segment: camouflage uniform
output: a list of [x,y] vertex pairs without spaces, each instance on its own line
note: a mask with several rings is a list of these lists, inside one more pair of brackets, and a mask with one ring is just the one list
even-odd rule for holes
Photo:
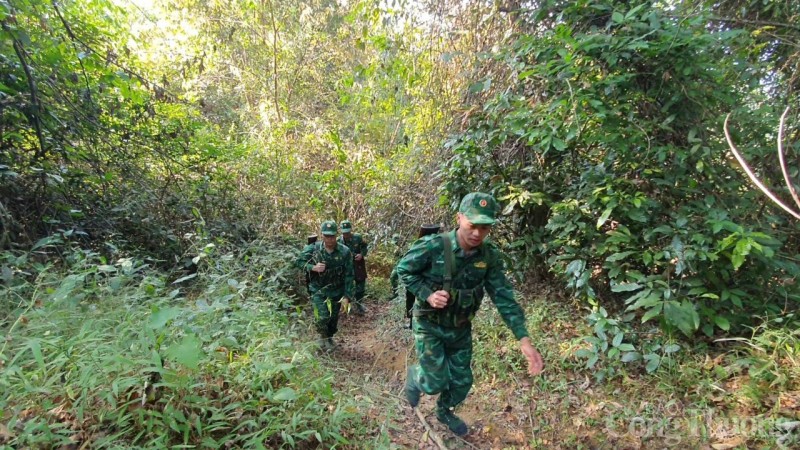
[[[364,241],[362,235],[357,233],[352,233],[348,240],[343,234],[338,238],[338,242],[348,247],[353,255],[361,254],[363,258],[366,258],[368,251],[368,246]],[[365,260],[359,261],[354,261],[354,270],[356,265],[362,264],[361,270],[357,270],[355,276],[355,295],[354,299],[358,307],[363,307],[362,301],[365,295],[366,279],[367,278]],[[349,221],[343,221],[340,225],[340,229],[342,233],[350,232],[352,226]]]
[[[497,248],[487,241],[467,253],[459,246],[455,230],[448,233],[454,254],[449,303],[444,309],[433,309],[426,301],[432,293],[443,288],[445,260],[443,239],[442,235],[427,236],[417,241],[396,266],[400,280],[415,297],[413,331],[419,364],[410,368],[408,384],[414,389],[431,395],[440,393],[437,403],[437,414],[456,406],[465,399],[472,385],[473,377],[471,368],[472,348],[471,321],[481,304],[485,291],[489,295],[504,321],[518,340],[528,336],[523,311],[514,298],[513,290],[505,275],[503,261]],[[480,200],[482,207],[487,205],[486,201]]]
[[[316,327],[323,338],[330,338],[337,332],[338,319],[341,306],[339,302],[343,296],[352,300],[354,289],[354,277],[352,255],[347,247],[337,242],[335,250],[329,253],[325,248],[323,242],[316,242],[305,247],[296,261],[296,265],[309,273],[310,279],[309,287],[314,313]],[[314,265],[323,261],[326,265],[326,270],[321,273],[311,271]],[[333,235],[337,234],[335,222],[324,222],[322,233],[329,236],[330,230],[325,229],[326,224],[332,224]]]
[[394,298],[400,292],[399,275],[398,275],[396,266],[395,266],[392,271],[390,275],[390,283],[392,291],[392,298]]
[[[400,245],[400,240],[401,238],[399,234],[396,233],[392,235],[389,244],[394,248],[393,253],[395,261],[399,261],[399,260],[403,255]],[[392,292],[392,298],[398,295],[400,287],[399,280],[399,276],[397,273],[396,262],[392,269],[390,276],[390,281]]]

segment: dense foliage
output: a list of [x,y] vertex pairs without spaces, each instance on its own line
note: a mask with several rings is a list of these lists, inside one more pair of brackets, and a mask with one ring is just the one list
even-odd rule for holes
[[184,235],[193,231],[193,221],[206,221],[214,231],[241,234],[248,221],[236,206],[233,179],[223,165],[240,157],[245,146],[224,136],[219,126],[204,119],[198,107],[181,100],[167,85],[151,81],[129,49],[125,11],[107,2],[17,2],[0,4],[0,17],[3,23],[0,128],[0,190],[2,202],[3,247],[28,248],[36,239],[54,234],[71,239],[80,239],[107,254],[120,246],[144,251],[149,255],[170,260],[185,248]]
[[[707,335],[758,322],[753,317],[783,315],[795,310],[800,299],[795,281],[800,272],[796,253],[800,228],[749,186],[727,151],[721,125],[727,113],[734,113],[737,141],[765,179],[778,188],[783,184],[775,153],[777,120],[785,104],[792,104],[790,81],[751,55],[758,44],[744,28],[709,26],[713,20],[701,12],[665,10],[650,2],[584,1],[549,5],[530,13],[528,32],[499,43],[486,64],[492,64],[488,76],[472,84],[471,91],[482,94],[479,112],[472,113],[468,127],[448,141],[455,155],[447,167],[447,191],[453,199],[477,186],[493,191],[506,203],[508,246],[520,255],[522,269],[546,265],[578,296],[614,311],[635,312],[642,322],[658,321],[666,328],[691,336],[699,329]],[[630,362],[643,356],[619,338],[634,315],[626,314],[621,321],[596,316],[593,349]],[[651,353],[648,368],[658,367],[659,361]],[[798,180],[798,167],[792,165],[792,176]],[[790,127],[786,134],[796,136],[797,127]],[[788,152],[797,155],[796,143]]]
[[11,334],[0,346],[0,413],[4,424],[0,429],[0,444],[18,447],[53,447],[61,445],[127,446],[146,448],[190,445],[199,448],[274,448],[278,446],[348,445],[350,437],[361,432],[362,419],[355,414],[355,402],[334,395],[331,374],[320,368],[304,317],[297,314],[293,296],[287,295],[293,284],[293,273],[284,255],[292,250],[292,243],[277,241],[256,241],[233,250],[205,246],[203,268],[197,273],[172,281],[140,260],[126,257],[111,265],[95,252],[77,250],[66,255],[66,271],[33,262],[33,253],[4,254],[6,264],[14,263],[34,276],[30,282],[18,278],[1,289],[4,295],[24,309],[10,328]]
[[[795,314],[800,296],[800,226],[750,186],[729,151],[721,128],[729,113],[733,139],[767,185],[789,199],[775,152],[779,114],[790,105],[784,143],[792,180],[800,181],[800,75],[800,2],[770,0],[692,1],[543,0],[521,1],[145,0],[0,0],[0,331],[0,443],[25,447],[88,442],[145,446],[346,446],[368,435],[355,411],[358,400],[343,400],[333,391],[331,373],[310,356],[295,277],[288,265],[301,243],[325,219],[349,219],[368,237],[373,275],[386,275],[423,222],[449,225],[461,195],[478,189],[495,193],[504,211],[492,237],[509,253],[508,265],[523,293],[541,281],[573,296],[553,318],[538,310],[534,323],[569,321],[586,308],[588,329],[552,343],[537,335],[548,360],[577,358],[599,378],[676,369],[691,346],[705,350],[726,340],[752,336],[753,354],[716,371],[711,386],[748,369],[752,392],[797,389]],[[494,314],[478,336],[493,343],[476,351],[476,375],[488,379],[505,363],[507,335]],[[383,445],[384,432],[370,436]]]

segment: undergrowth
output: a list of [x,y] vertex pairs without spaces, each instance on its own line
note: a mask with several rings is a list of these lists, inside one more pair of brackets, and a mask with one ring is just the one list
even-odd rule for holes
[[60,267],[36,263],[36,254],[3,254],[0,323],[5,338],[0,347],[0,443],[15,449],[90,444],[92,448],[158,447],[229,448],[346,448],[355,446],[370,427],[357,414],[356,399],[339,397],[332,387],[332,374],[315,359],[316,344],[297,299],[291,295],[297,278],[290,267],[293,247],[282,242],[259,242],[226,254],[211,244],[198,245],[197,273],[168,275],[128,257],[110,261],[90,251],[73,250]]
[[[618,359],[602,358],[590,365],[580,351],[587,348],[586,336],[595,336],[595,327],[579,314],[572,313],[554,300],[534,299],[524,302],[528,328],[534,344],[541,352],[546,363],[543,375],[532,379],[525,374],[526,365],[515,340],[490,302],[485,303],[474,324],[474,362],[475,386],[466,403],[478,402],[512,411],[531,408],[532,428],[527,444],[535,448],[587,446],[591,448],[698,448],[710,445],[714,448],[796,448],[800,443],[800,331],[791,316],[765,321],[745,337],[698,341],[677,340],[657,331],[633,329],[631,333],[649,333],[650,342],[664,342],[681,348],[669,354],[672,361],[651,371],[640,361],[623,362]],[[597,376],[598,371],[612,376]]]

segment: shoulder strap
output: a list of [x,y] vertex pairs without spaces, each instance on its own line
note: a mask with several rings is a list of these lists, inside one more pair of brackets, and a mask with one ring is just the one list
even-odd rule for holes
[[449,292],[450,290],[453,277],[453,265],[454,267],[452,244],[448,233],[446,232],[441,234],[443,243],[444,261],[443,290]]

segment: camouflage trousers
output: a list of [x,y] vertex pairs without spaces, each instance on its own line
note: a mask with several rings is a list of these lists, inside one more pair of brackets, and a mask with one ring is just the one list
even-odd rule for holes
[[362,280],[364,281],[356,281],[355,284],[354,300],[358,303],[362,303],[362,299],[365,297],[366,280]]
[[396,292],[399,287],[399,276],[395,267],[391,272],[390,277],[390,283],[393,291]]
[[410,373],[412,378],[411,383],[416,384],[422,392],[431,395],[440,394],[436,406],[443,408],[451,408],[456,406],[464,400],[471,388],[473,381],[473,376],[471,368],[472,344],[471,325],[457,328],[444,327],[426,320],[424,317],[416,317],[413,323],[413,331],[416,350],[419,360],[419,364],[412,367]]
[[311,299],[316,329],[323,337],[332,337],[338,330],[338,322],[341,305],[340,301],[344,294],[343,290],[333,291],[327,289],[315,290],[312,289]]
[[394,268],[390,276],[390,280],[392,291],[392,298],[396,297],[401,291],[401,288],[398,274],[396,268]]

